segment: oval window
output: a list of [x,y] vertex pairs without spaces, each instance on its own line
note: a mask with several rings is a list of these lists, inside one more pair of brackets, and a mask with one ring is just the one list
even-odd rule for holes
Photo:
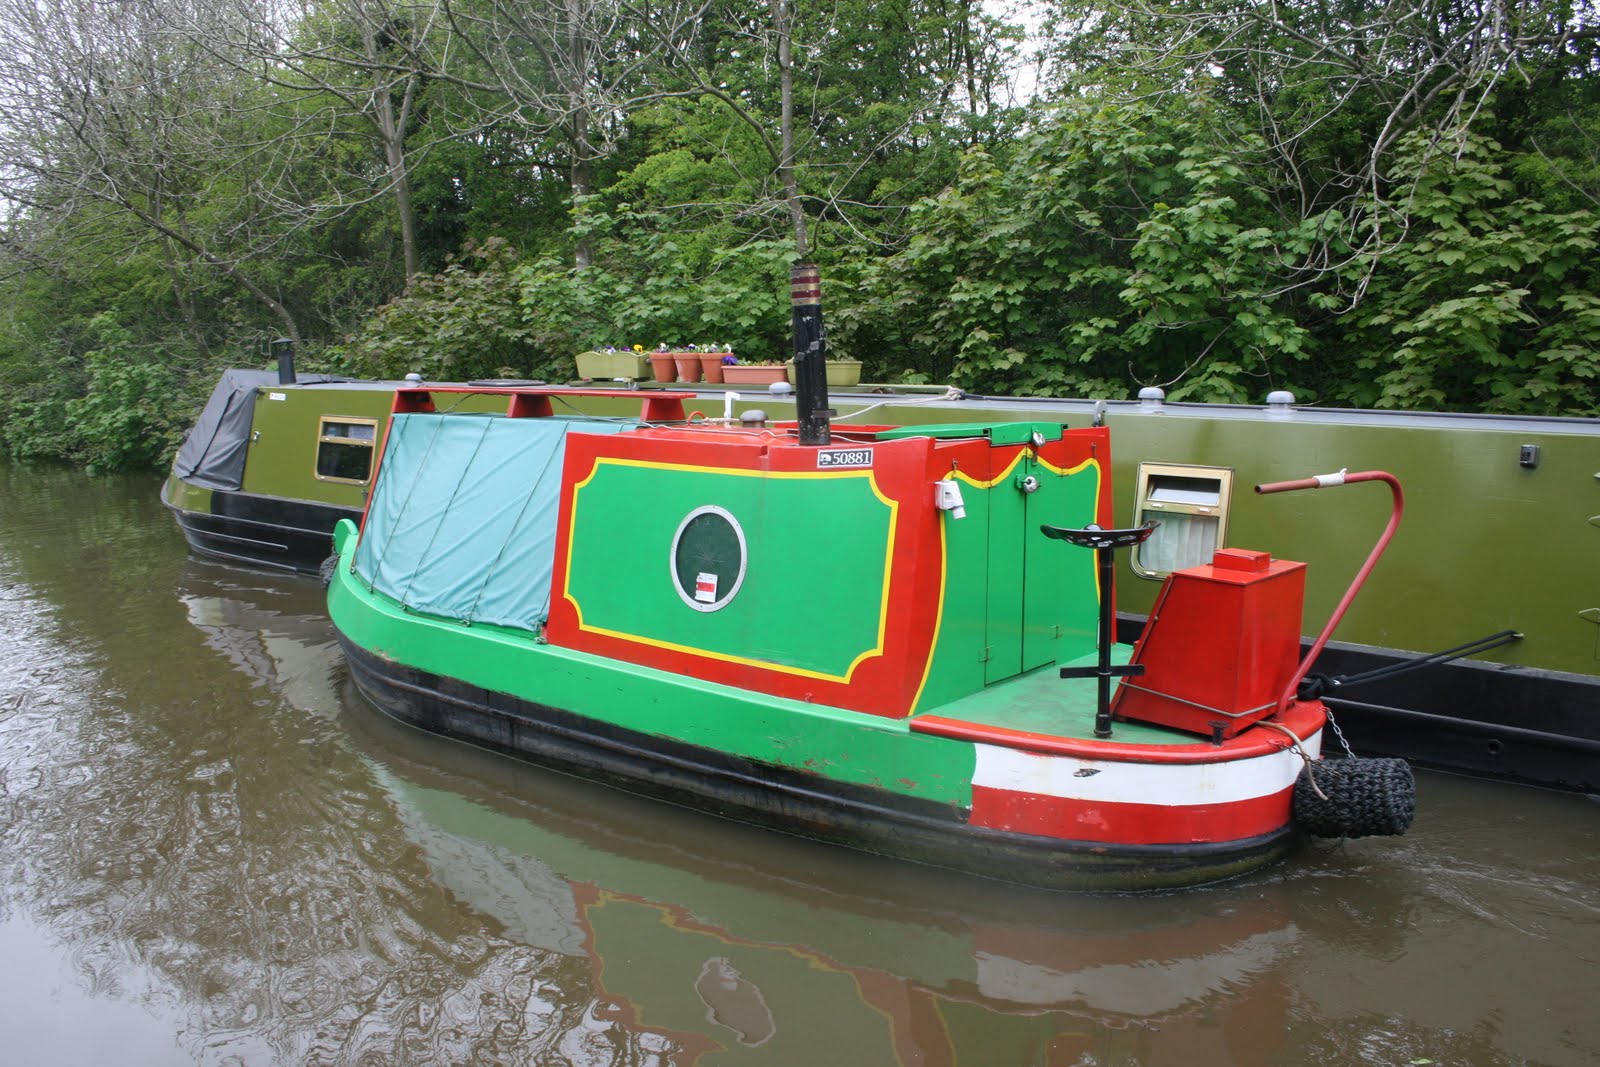
[[742,528],[727,510],[714,506],[703,506],[689,513],[679,526],[672,545],[669,562],[674,585],[681,599],[694,610],[705,612],[719,610],[731,601],[741,587],[746,571],[746,543]]

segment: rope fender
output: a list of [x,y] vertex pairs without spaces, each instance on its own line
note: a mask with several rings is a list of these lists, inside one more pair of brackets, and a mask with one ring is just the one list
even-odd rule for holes
[[1293,821],[1297,827],[1314,836],[1330,838],[1356,838],[1370,836],[1397,836],[1405,833],[1412,824],[1416,805],[1415,784],[1411,766],[1403,759],[1390,758],[1351,757],[1317,762],[1314,767],[1308,763],[1296,781],[1293,794]]

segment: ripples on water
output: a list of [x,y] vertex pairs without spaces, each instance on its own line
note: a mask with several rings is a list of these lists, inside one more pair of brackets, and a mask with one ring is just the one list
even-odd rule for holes
[[989,885],[799,842],[650,804],[411,732],[368,709],[349,686],[314,582],[192,562],[148,483],[0,470],[0,950],[6,962],[0,1017],[12,1063],[982,1064],[1591,1063],[1600,1059],[1591,988],[1600,939],[1595,803],[1585,799],[1424,774],[1417,831],[1404,840],[1306,848],[1283,866],[1231,885],[1149,898],[1054,896]]

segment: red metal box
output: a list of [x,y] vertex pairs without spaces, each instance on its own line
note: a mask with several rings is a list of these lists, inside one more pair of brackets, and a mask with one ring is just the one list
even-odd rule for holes
[[1111,706],[1116,717],[1157,724],[1209,736],[1220,722],[1222,737],[1229,737],[1269,714],[1298,665],[1305,572],[1304,563],[1272,559],[1267,553],[1224,548],[1216,553],[1212,563],[1175,572],[1167,579],[1131,661],[1146,664],[1146,674],[1123,681]]

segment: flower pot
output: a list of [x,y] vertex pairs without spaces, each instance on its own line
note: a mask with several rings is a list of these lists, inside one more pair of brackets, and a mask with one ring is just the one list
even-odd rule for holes
[[731,354],[727,352],[701,352],[699,356],[700,364],[706,383],[719,384],[724,383],[724,372],[723,358]]
[[577,354],[575,358],[577,373],[580,378],[596,380],[631,379],[643,378],[650,372],[646,358],[632,352],[610,352],[588,351]]
[[702,373],[700,360],[698,353],[673,353],[676,363],[678,380],[690,383],[695,383],[701,381]]
[[[825,380],[828,387],[849,387],[859,384],[862,364],[860,360],[827,360],[825,364]],[[789,379],[793,384],[799,384],[794,369],[794,360],[789,360],[786,365]]]
[[675,381],[677,377],[677,370],[676,361],[670,353],[652,353],[648,357],[653,378],[657,383],[670,383]]
[[785,380],[787,373],[786,367],[782,365],[763,366],[759,365],[731,365],[723,367],[724,381],[729,384],[765,385]]

